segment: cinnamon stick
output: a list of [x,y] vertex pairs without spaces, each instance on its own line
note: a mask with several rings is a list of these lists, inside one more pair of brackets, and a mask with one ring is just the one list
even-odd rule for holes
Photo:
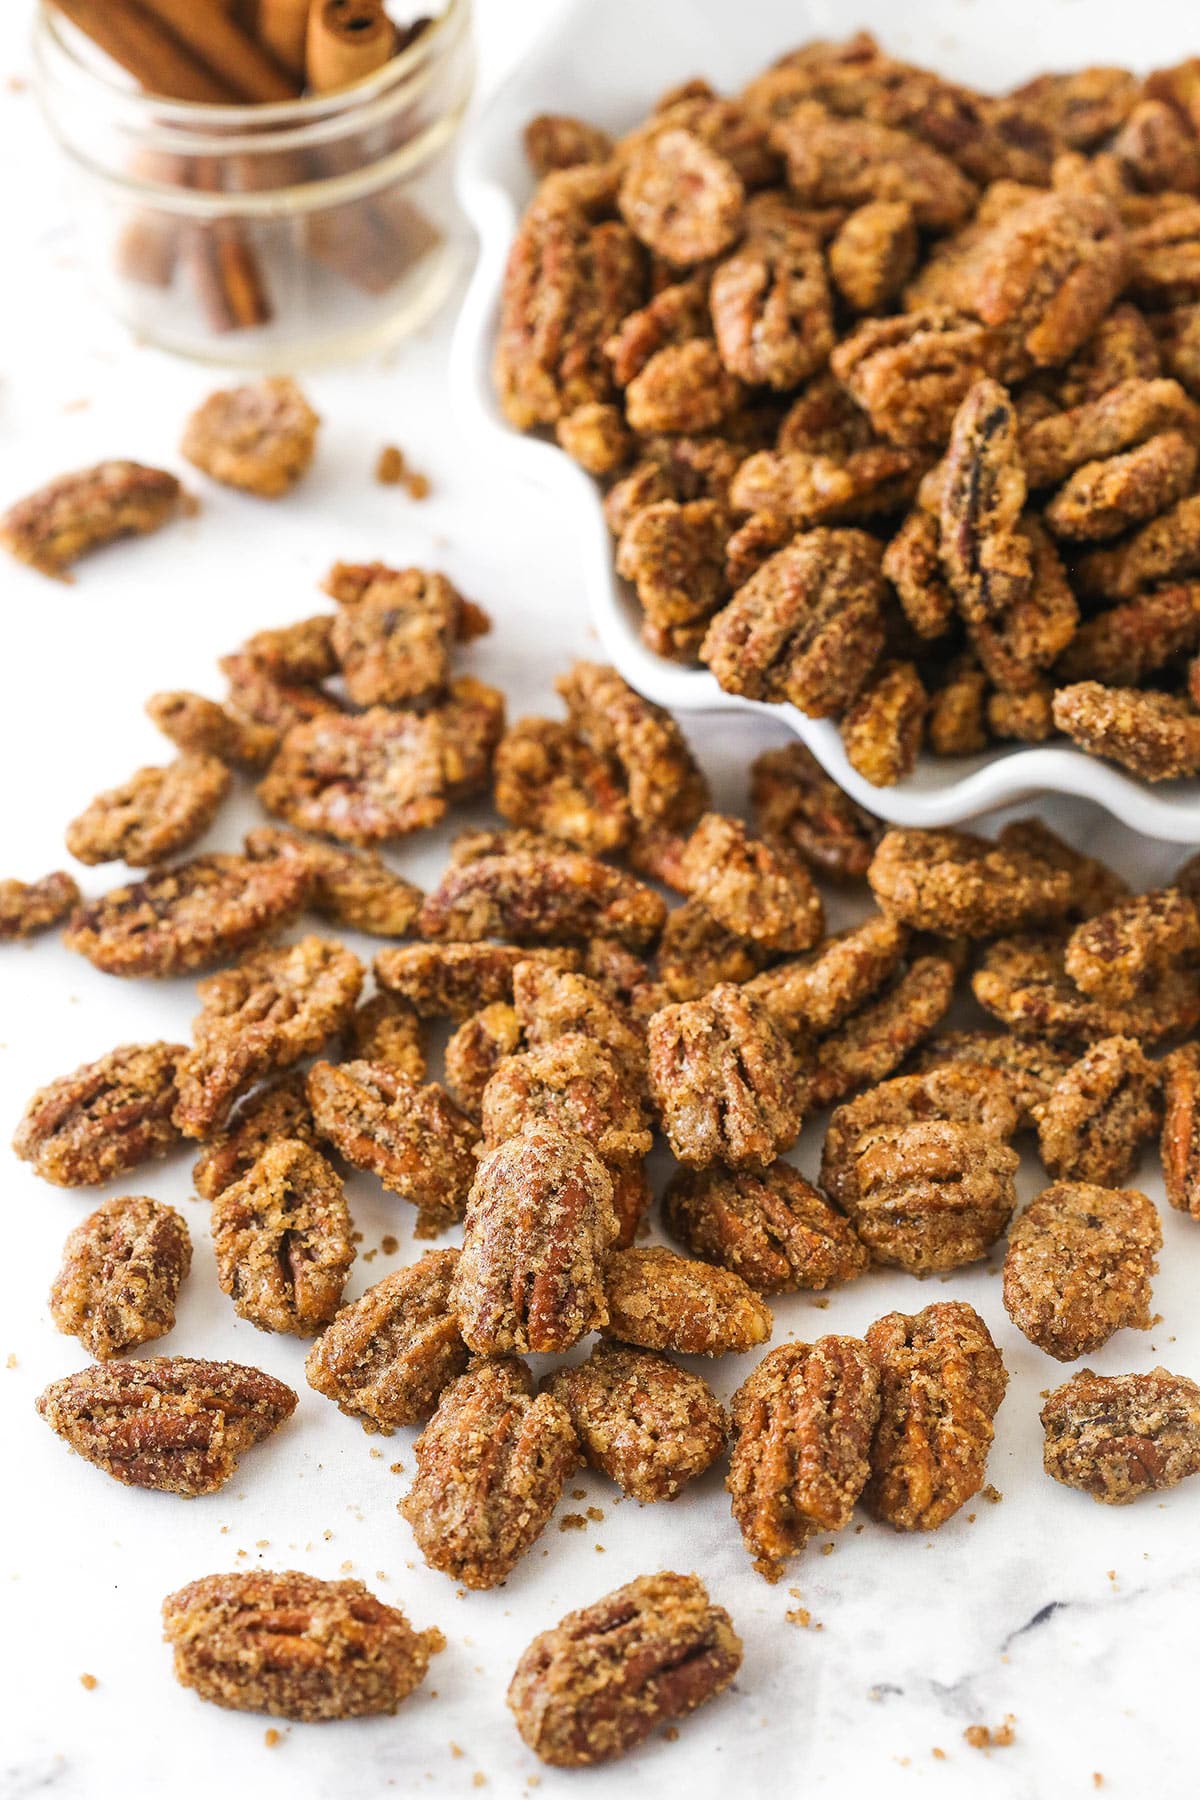
[[272,313],[257,260],[242,236],[228,222],[218,222],[206,228],[192,231],[189,236],[188,258],[198,294],[212,330],[219,334],[261,326],[270,320]]
[[352,84],[375,72],[393,57],[396,44],[396,28],[383,9],[382,0],[315,0],[309,15],[306,49],[307,84],[314,93],[328,93]]
[[285,73],[256,41],[238,27],[220,8],[194,0],[140,0],[147,13],[170,31],[233,92],[235,99],[255,104],[286,101],[299,96],[299,81]]
[[304,80],[306,69],[306,44],[311,0],[258,0],[254,25],[255,36],[280,65],[298,80]]
[[54,0],[60,12],[132,76],[148,92],[179,101],[215,104],[228,103],[236,97],[225,83],[187,51],[167,30],[130,0]]

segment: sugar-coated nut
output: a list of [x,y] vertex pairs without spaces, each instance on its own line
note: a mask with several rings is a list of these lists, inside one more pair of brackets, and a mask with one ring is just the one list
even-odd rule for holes
[[1200,1388],[1191,1380],[1158,1367],[1144,1374],[1105,1376],[1084,1368],[1047,1397],[1040,1415],[1045,1434],[1043,1467],[1053,1479],[1091,1494],[1096,1501],[1113,1505],[1128,1504],[1142,1495],[1172,1486],[1200,1471]]
[[1004,1303],[1011,1317],[1032,1343],[1063,1362],[1098,1350],[1118,1329],[1150,1326],[1150,1278],[1156,1268],[1155,1253],[1161,1244],[1161,1228],[1154,1205],[1139,1190],[1104,1187],[1084,1181],[1058,1181],[1041,1193],[1012,1226],[1004,1271]]

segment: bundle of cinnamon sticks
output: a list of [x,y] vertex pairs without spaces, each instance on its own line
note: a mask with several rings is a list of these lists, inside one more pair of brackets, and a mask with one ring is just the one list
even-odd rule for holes
[[[431,23],[425,16],[399,28],[385,11],[384,0],[51,0],[57,10],[131,76],[147,95],[188,103],[257,106],[334,93],[370,76],[411,44]],[[122,272],[134,279],[167,286],[180,259],[187,265],[212,329],[218,333],[266,324],[273,316],[266,285],[251,243],[232,219],[173,230],[156,216],[133,219],[119,251]],[[371,292],[383,291],[412,259],[414,209],[408,207],[400,243],[379,202],[366,202],[351,215],[315,219],[309,237],[310,253]],[[184,161],[159,154],[144,157],[141,172],[157,182],[217,191],[260,187],[263,176],[245,165],[233,172],[217,157]],[[327,149],[320,162],[301,152],[274,163],[272,184],[284,186],[352,172],[352,152]]]

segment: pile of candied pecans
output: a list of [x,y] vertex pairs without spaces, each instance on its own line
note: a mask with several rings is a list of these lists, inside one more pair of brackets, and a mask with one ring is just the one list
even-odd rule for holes
[[[1161,1224],[1147,1196],[1122,1184],[1157,1135],[1170,1203],[1200,1218],[1200,857],[1166,889],[1143,894],[1030,818],[990,840],[960,831],[883,831],[797,743],[761,754],[750,770],[752,825],[712,809],[706,780],[677,724],[606,667],[580,661],[557,682],[566,717],[506,722],[502,695],[454,669],[456,646],[489,629],[488,616],[437,573],[338,563],[324,583],[336,609],[254,636],[222,661],[228,699],[160,692],[146,709],[180,754],[94,800],[66,832],[80,862],[130,864],[145,875],[87,900],[67,873],[0,885],[0,936],[25,937],[66,920],[65,943],[114,977],[202,974],[191,1044],[125,1044],[35,1093],[16,1131],[15,1152],[57,1187],[107,1184],[192,1142],[222,1290],[254,1327],[310,1339],[308,1383],[372,1432],[417,1427],[415,1478],[399,1507],[427,1564],[468,1589],[496,1588],[540,1536],[581,1459],[642,1503],[669,1501],[727,1454],[732,1514],[755,1568],[774,1583],[812,1535],[845,1528],[858,1504],[898,1531],[935,1531],[981,1489],[1007,1371],[983,1318],[961,1299],[879,1318],[860,1339],[836,1334],[770,1348],[725,1406],[680,1356],[747,1355],[772,1338],[771,1295],[830,1289],[881,1263],[923,1277],[986,1259],[1006,1232],[1004,1306],[1033,1346],[1069,1363],[1148,1323]],[[171,1329],[192,1246],[182,1214],[148,1195],[117,1195],[74,1227],[51,1292],[51,1317],[97,1360],[44,1389],[38,1412],[77,1453],[121,1483],[182,1495],[213,1493],[295,1410],[292,1388],[257,1368],[180,1356],[131,1356]],[[179,1679],[216,1704],[312,1720],[394,1710],[444,1643],[354,1582],[261,1571],[202,1576],[163,1603]],[[521,1657],[508,1694],[521,1736],[547,1762],[568,1767],[614,1757],[730,1685],[741,1661],[737,1633],[695,1575],[644,1575],[540,1634]],[[1046,1397],[1046,1472],[1106,1503],[1124,1503],[1200,1472],[1200,1386],[1167,1371],[1104,1377],[1083,1368]],[[206,402],[206,462],[255,492],[283,492],[311,457],[315,419],[292,384],[269,383]],[[32,561],[61,570],[82,547],[139,527],[148,473],[112,463],[65,479],[18,507]],[[462,1248],[438,1247],[342,1304],[356,1250],[342,1170],[365,1171],[414,1208],[418,1238],[462,1225]],[[490,788],[504,826],[461,833],[432,893],[407,882],[377,849],[440,821],[457,800]],[[186,856],[240,774],[253,773],[270,823],[249,831],[242,852]],[[318,930],[279,942],[303,915],[393,941],[375,955],[370,997],[359,957]],[[658,1214],[677,1250],[644,1241],[655,1204],[644,1166],[658,1130],[676,1160]],[[1011,1226],[1020,1134],[1032,1134],[1050,1182]],[[861,923],[830,935],[819,880],[874,899]],[[827,1115],[817,1182],[784,1158],[813,1115]],[[591,1353],[534,1381],[526,1355],[564,1356],[595,1333]],[[452,1023],[440,1080],[428,1078],[429,1036],[437,1020]],[[950,1005],[969,990],[981,1011],[974,1026],[949,1029]]]
[[875,786],[904,780],[923,747],[943,758],[978,753],[995,741],[1041,742],[1059,734],[1153,782],[1200,773],[1200,59],[1141,78],[1115,67],[1040,77],[1001,97],[988,96],[886,55],[868,33],[795,49],[730,98],[698,79],[664,94],[647,120],[618,139],[570,117],[533,120],[525,143],[538,183],[510,253],[494,369],[504,413],[520,430],[553,430],[562,448],[602,483],[619,573],[637,594],[645,643],[665,657],[706,664],[726,691],[838,720],[850,765]]

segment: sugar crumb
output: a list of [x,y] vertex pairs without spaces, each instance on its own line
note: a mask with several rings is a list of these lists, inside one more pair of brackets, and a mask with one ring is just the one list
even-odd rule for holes
[[82,1687],[89,1692],[94,1690],[99,1686],[98,1678],[92,1674],[86,1672],[79,1675],[79,1680]]

